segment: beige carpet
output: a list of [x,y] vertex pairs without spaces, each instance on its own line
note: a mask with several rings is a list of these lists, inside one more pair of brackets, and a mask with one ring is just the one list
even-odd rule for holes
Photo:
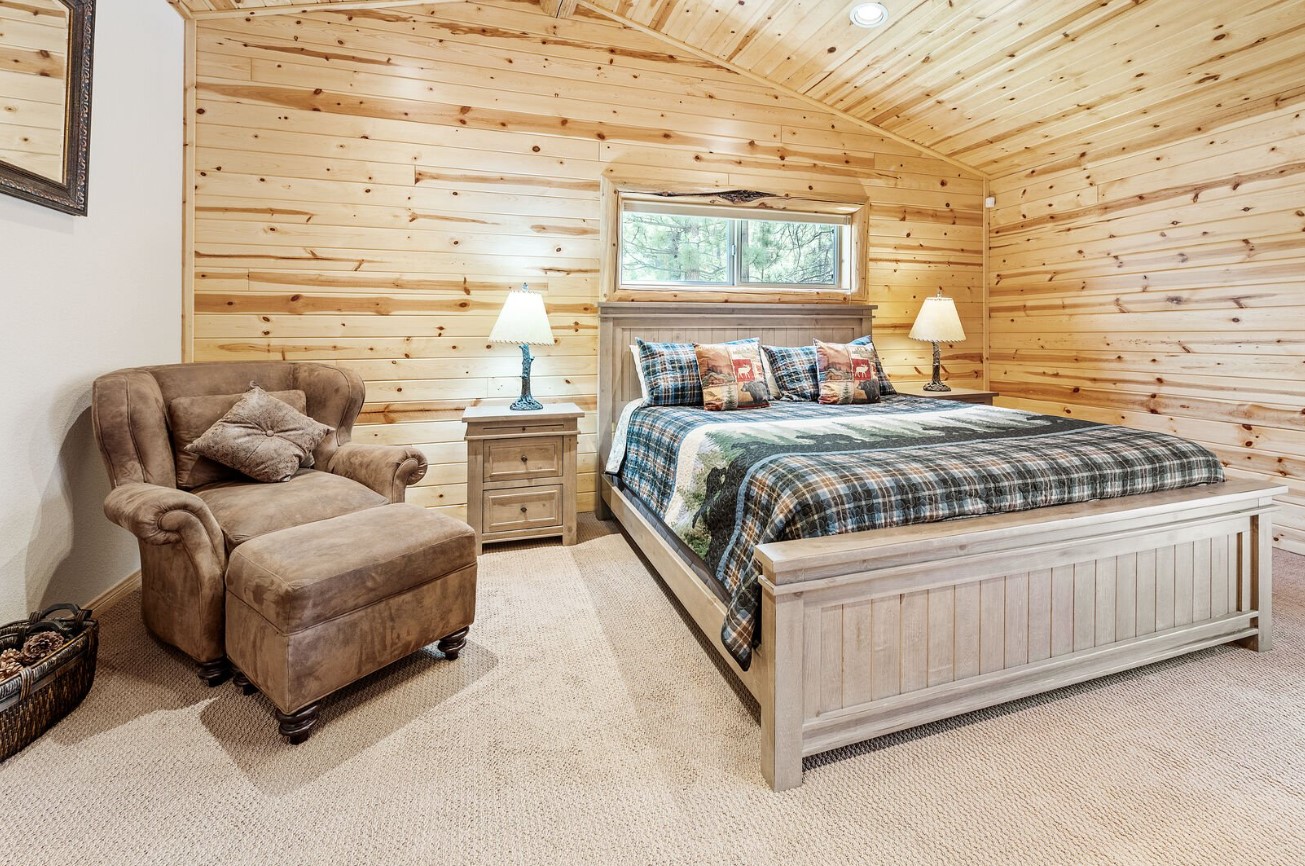
[[764,787],[757,765],[759,731],[753,706],[741,699],[620,534],[589,520],[577,547],[538,544],[496,549],[482,560],[480,615],[463,658],[450,664],[432,652],[411,658],[328,703],[318,733],[300,748],[287,747],[275,736],[267,702],[225,686],[209,691],[180,658],[145,635],[132,597],[105,615],[99,677],[84,706],[28,750],[0,767],[0,862],[16,864],[750,864],[1305,864],[1305,558],[1277,555],[1279,647],[1269,655],[1223,648],[808,760],[805,786],[777,796]]

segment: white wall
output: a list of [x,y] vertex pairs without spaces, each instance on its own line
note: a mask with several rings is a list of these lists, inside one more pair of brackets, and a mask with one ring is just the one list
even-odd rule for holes
[[180,360],[182,148],[184,43],[182,19],[162,0],[99,0],[95,35],[89,202],[89,217],[73,217],[0,194],[0,451],[0,622],[8,622],[52,601],[86,602],[139,568],[134,538],[104,519],[101,505],[109,487],[89,423],[90,382],[98,375],[124,366]]

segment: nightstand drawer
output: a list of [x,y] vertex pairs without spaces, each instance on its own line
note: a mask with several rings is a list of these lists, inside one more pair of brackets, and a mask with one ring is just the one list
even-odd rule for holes
[[508,481],[561,476],[563,472],[564,442],[562,437],[545,437],[510,440],[489,440],[485,442],[483,473],[483,481],[488,482]]
[[484,495],[482,533],[489,534],[543,528],[563,524],[563,489],[560,485],[518,490],[486,491]]
[[525,435],[530,436],[551,433],[565,433],[574,428],[562,423],[532,424],[482,424],[476,424],[476,436],[480,438],[501,438]]

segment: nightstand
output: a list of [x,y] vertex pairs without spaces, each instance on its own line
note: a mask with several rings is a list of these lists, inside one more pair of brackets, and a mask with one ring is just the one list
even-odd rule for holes
[[923,397],[988,405],[992,405],[995,397],[999,396],[997,392],[969,389],[953,386],[951,391],[940,392],[924,391],[924,382],[916,382],[903,384],[895,382],[893,384],[899,394],[917,397]]
[[542,410],[514,411],[504,406],[472,406],[464,412],[468,458],[467,520],[476,532],[477,555],[485,543],[555,536],[561,536],[565,545],[576,543],[577,454],[578,421],[585,413],[573,403],[547,404]]

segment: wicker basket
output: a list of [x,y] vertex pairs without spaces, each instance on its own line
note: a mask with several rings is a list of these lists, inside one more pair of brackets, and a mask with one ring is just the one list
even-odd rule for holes
[[[29,635],[41,631],[58,631],[67,641],[62,647],[36,664],[23,669],[21,674],[0,682],[0,761],[17,753],[72,711],[88,693],[94,679],[98,645],[98,623],[90,617],[91,611],[68,604],[60,604],[32,614],[30,618],[0,627],[0,649],[20,648]],[[52,617],[58,611],[68,612],[69,616]]]

